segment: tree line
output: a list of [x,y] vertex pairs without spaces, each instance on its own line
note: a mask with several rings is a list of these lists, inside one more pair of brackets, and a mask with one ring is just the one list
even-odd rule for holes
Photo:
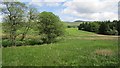
[[101,21],[89,22],[85,22],[81,23],[78,27],[78,30],[82,30],[86,31],[93,32],[100,34],[109,35],[120,35],[120,26],[119,28],[120,24],[120,19],[119,21],[115,20],[114,21],[110,22],[112,21]]
[[[61,21],[59,17],[51,12],[46,12],[46,11],[39,13],[38,10],[31,5],[26,5],[25,3],[17,2],[5,2],[1,3],[6,7],[4,7],[0,10],[2,11],[0,12],[4,14],[2,26],[3,27],[2,31],[3,29],[3,34],[7,34],[6,35],[2,37],[2,45],[6,47],[7,46],[14,46],[29,45],[34,44],[32,45],[39,44],[47,43],[47,44],[55,42],[56,38],[64,34],[63,30],[64,30],[63,22]],[[37,31],[36,36],[38,35],[38,37],[36,38],[26,38],[28,33],[32,28],[33,31]],[[34,32],[33,34],[35,34]]]

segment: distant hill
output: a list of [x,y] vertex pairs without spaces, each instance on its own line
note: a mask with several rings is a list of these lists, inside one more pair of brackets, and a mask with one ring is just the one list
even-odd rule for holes
[[85,21],[81,20],[77,20],[73,22],[93,22],[91,21]]
[[64,22],[68,25],[78,25],[83,22]]
[[77,21],[73,21],[76,22],[86,22],[81,20],[75,20]]
[[83,23],[81,22],[65,22],[67,26],[74,27],[76,27],[80,25],[80,23]]
[[87,21],[77,20],[73,22],[69,22],[65,21],[67,22],[63,21],[65,22],[67,26],[74,27],[76,27],[80,25],[81,23],[86,22],[93,22],[91,21]]

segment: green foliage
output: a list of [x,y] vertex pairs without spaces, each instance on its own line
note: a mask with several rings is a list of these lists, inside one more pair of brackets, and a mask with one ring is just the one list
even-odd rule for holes
[[109,25],[107,25],[107,23],[102,22],[100,25],[99,29],[99,33],[102,34],[108,34],[109,29],[110,31]]
[[91,32],[95,32],[98,33],[99,24],[95,22],[93,23],[91,23],[90,26],[90,30]]
[[24,43],[24,41],[16,41],[16,46],[22,46]]
[[12,45],[16,46],[14,45],[17,43],[15,43],[17,35],[17,30],[21,28],[22,27],[22,23],[24,23],[25,19],[24,20],[25,14],[26,5],[24,3],[18,2],[3,2],[3,4],[7,7],[3,8],[2,7],[2,11],[5,15],[4,19],[3,17],[3,22],[5,23],[3,27],[3,30],[6,30],[4,32],[8,33],[10,36],[9,35],[9,40],[11,40]]
[[120,24],[120,19],[117,23],[117,29],[119,36],[120,34],[120,26],[119,28]]
[[77,26],[76,26],[72,25],[74,26],[68,25],[67,28],[77,28]]
[[[12,41],[8,39],[4,39],[3,41],[2,39],[2,46],[4,47],[8,47],[12,46]],[[24,41],[15,41],[15,45],[18,46],[24,45],[25,44]]]
[[7,47],[12,45],[12,42],[10,40],[6,39],[4,40],[2,40],[2,45],[3,47]]
[[83,30],[92,32],[96,32],[97,33],[98,32],[99,24],[95,22],[89,22],[91,23],[88,22],[84,22],[86,23],[81,23],[78,27],[79,30]]
[[116,21],[116,20],[112,22],[108,21],[99,22],[101,21],[97,22],[89,22],[81,23],[78,27],[79,30],[83,30],[91,32],[100,33],[98,34],[112,35],[118,35],[119,33],[119,27],[116,25],[119,25],[119,21]]
[[28,21],[23,24],[24,26],[23,27],[24,29],[22,33],[22,37],[21,37],[20,41],[23,41],[25,38],[30,29],[34,29],[34,27],[38,24],[36,22],[38,14],[37,9],[29,5],[28,8],[29,9],[25,9],[29,11],[26,13],[27,15],[27,19]]
[[[59,19],[59,17],[55,15],[51,12],[43,12],[39,14],[39,17],[38,14],[37,9],[36,9],[31,6],[28,7],[26,4],[19,2],[4,2],[3,4],[7,7],[2,9],[2,10],[5,15],[6,13],[6,15],[3,20],[4,20],[3,26],[3,30],[5,30],[2,32],[6,34],[10,36],[9,37],[7,36],[3,36],[4,43],[5,42],[9,39],[12,44],[5,44],[5,46],[12,45],[16,46],[27,45],[33,45],[37,44],[50,43],[55,42],[57,37],[60,36],[62,36],[64,33],[64,26],[63,22]],[[38,32],[39,30],[39,34],[40,38],[39,39],[33,38],[31,38],[27,39],[26,37],[30,32],[30,30],[32,30],[36,31],[36,32],[31,34],[31,35],[36,34],[37,36],[37,30]],[[38,29],[36,28],[37,26],[38,28]]]
[[107,34],[114,35],[118,35],[118,31],[114,28],[112,29],[111,29],[105,32],[107,32]]
[[39,45],[43,44],[43,41],[40,39],[31,39],[33,38],[29,39],[31,38],[24,40],[25,42],[24,46],[25,45]]
[[55,15],[51,12],[43,12],[39,14],[39,23],[38,21],[39,34],[42,35],[42,39],[44,43],[50,43],[54,42],[55,38],[61,35],[63,35],[64,26],[63,28],[63,22],[60,21],[59,17]]

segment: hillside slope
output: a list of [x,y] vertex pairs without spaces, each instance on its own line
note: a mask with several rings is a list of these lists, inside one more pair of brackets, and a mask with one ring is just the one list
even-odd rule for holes
[[80,31],[75,28],[68,28],[70,29],[66,29],[66,35],[63,37],[62,37],[60,41],[52,44],[45,44],[41,45],[29,46],[13,47],[3,48],[3,53],[2,57],[3,61],[3,66],[79,66],[100,66],[113,65],[117,65],[118,61],[117,52],[118,52],[117,47],[118,43],[117,40],[117,36],[107,36],[95,34],[90,32]]

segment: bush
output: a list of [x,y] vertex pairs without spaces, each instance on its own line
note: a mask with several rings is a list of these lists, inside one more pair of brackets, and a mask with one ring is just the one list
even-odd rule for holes
[[[40,39],[27,39],[23,41],[16,41],[15,45],[17,46],[28,45],[38,45],[43,44],[43,41]],[[4,47],[8,47],[12,46],[12,42],[10,40],[6,39],[5,39],[3,40],[2,41],[2,46]]]
[[73,28],[71,26],[67,26],[69,28]]
[[76,28],[78,26],[72,26],[68,25],[67,28]]
[[[12,46],[12,41],[8,40],[10,39],[5,39],[3,40],[2,41],[2,45],[3,47],[7,47]],[[25,44],[24,41],[16,41],[15,45],[18,46],[24,45]]]
[[34,45],[38,44],[38,45],[43,43],[44,42],[40,39],[25,39],[27,40],[23,40],[25,41],[25,45]]
[[16,46],[21,46],[25,44],[25,42],[23,41],[16,41]]
[[5,47],[12,46],[12,42],[10,40],[6,39],[4,40],[2,40],[2,46]]
[[[43,42],[41,38],[42,37],[36,36],[30,36],[32,37],[26,38],[22,41],[21,42],[18,38],[15,42],[15,46],[30,45],[38,45],[43,44]],[[12,41],[11,41],[8,39],[2,39],[2,45],[3,47],[7,47],[12,46]]]

